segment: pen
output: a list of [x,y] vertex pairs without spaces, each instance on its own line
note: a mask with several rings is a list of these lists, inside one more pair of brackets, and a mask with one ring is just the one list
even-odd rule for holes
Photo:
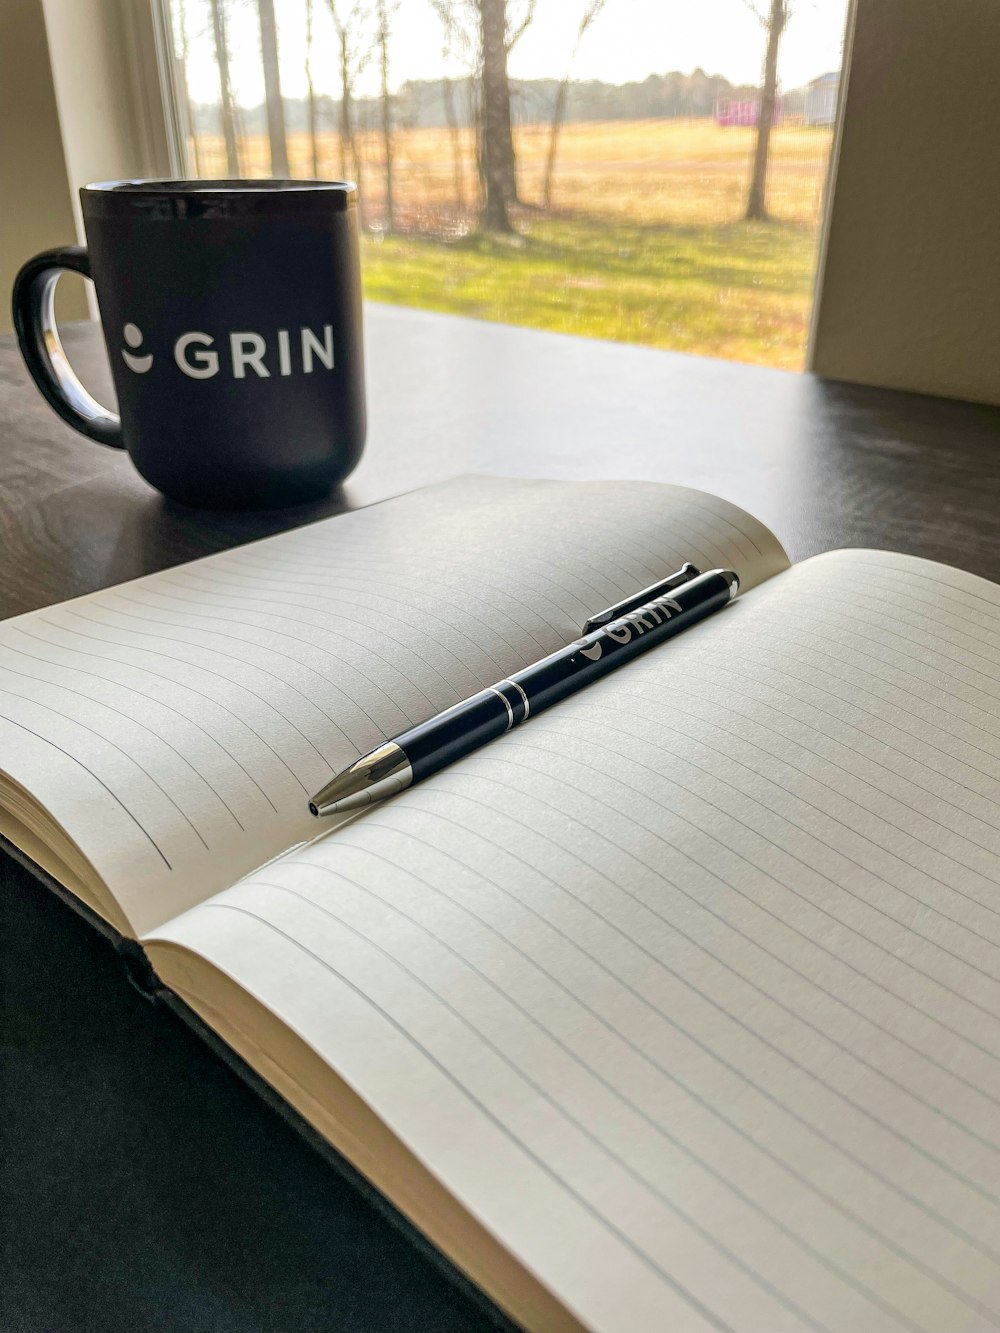
[[582,631],[584,635],[604,626],[631,611],[683,585],[699,575],[700,571],[692,563],[685,563],[677,572],[660,581],[590,617],[584,625]]
[[451,763],[727,604],[739,591],[739,578],[733,571],[717,570],[702,574],[632,610],[608,624],[372,750],[326,784],[309,802],[311,814],[322,816],[350,811],[372,804],[432,775]]

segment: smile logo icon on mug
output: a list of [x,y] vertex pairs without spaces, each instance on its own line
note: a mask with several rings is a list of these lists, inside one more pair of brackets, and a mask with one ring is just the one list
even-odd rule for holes
[[143,355],[134,355],[134,350],[139,348],[143,339],[143,334],[141,329],[133,323],[126,323],[123,328],[123,338],[133,352],[122,349],[122,358],[129,369],[138,374],[144,374],[152,367],[153,357],[151,353]]

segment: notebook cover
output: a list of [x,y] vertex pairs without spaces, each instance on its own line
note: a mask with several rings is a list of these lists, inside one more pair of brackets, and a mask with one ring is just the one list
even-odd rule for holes
[[282,1117],[332,1169],[355,1189],[421,1253],[502,1333],[522,1333],[518,1327],[468,1278],[460,1271],[378,1190],[178,997],[159,983],[138,942],[120,935],[113,927],[7,839],[0,835],[0,853],[5,853],[35,877],[88,924],[111,942],[129,982],[149,1001],[191,1029],[269,1108]]

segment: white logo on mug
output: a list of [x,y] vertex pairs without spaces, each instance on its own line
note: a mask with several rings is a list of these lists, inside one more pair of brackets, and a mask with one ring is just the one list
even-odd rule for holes
[[[144,374],[151,368],[153,360],[152,354],[136,355],[122,348],[122,357],[129,369],[138,374]],[[141,345],[143,338],[142,330],[133,323],[129,322],[123,326],[123,338],[130,348],[137,349]]]
[[[212,335],[201,331],[187,331],[178,336],[173,345],[173,359],[177,368],[188,378],[198,380],[210,379],[225,371],[234,379],[246,379],[251,371],[252,377],[269,378],[274,373],[283,378],[297,373],[312,374],[318,367],[333,370],[335,364],[333,326],[326,323],[318,334],[308,327],[301,327],[294,336],[285,328],[276,331],[276,356],[262,335],[252,330],[228,333],[228,356],[223,359]],[[151,369],[153,354],[138,355],[132,354],[142,343],[143,333],[134,323],[127,323],[123,330],[124,339],[133,352],[122,349],[124,362],[134,373],[143,374]]]

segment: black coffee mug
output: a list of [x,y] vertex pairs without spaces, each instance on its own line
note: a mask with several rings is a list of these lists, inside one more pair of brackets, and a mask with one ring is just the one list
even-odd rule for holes
[[[38,255],[20,269],[13,290],[13,319],[24,359],[43,396],[65,421],[95,441],[128,451],[141,475],[172,499],[198,507],[269,508],[321,498],[349,473],[360,459],[366,432],[356,188],[351,183],[283,180],[107,181],[80,190],[88,247],[62,247]],[[93,278],[121,414],[120,420],[94,400],[72,371],[59,339],[53,312],[54,287],[61,268]]]

